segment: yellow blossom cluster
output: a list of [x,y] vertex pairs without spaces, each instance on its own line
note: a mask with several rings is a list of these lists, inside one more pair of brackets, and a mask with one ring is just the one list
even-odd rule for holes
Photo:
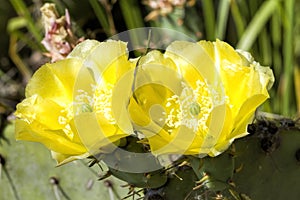
[[26,98],[17,107],[16,114],[16,138],[22,140],[28,140],[42,143],[52,151],[52,155],[60,164],[85,157],[98,152],[109,152],[112,143],[116,148],[120,139],[132,135],[139,137],[139,142],[150,145],[150,150],[154,155],[169,154],[178,154],[203,156],[207,155],[216,156],[225,151],[235,139],[247,135],[247,126],[253,118],[256,109],[269,97],[268,90],[274,82],[273,72],[267,67],[263,67],[253,59],[249,53],[234,49],[226,43],[218,40],[214,42],[201,41],[196,43],[181,41],[175,41],[168,46],[164,53],[157,50],[153,50],[142,56],[134,59],[129,59],[125,41],[112,41],[100,42],[92,40],[86,40],[75,47],[66,59],[42,66],[33,76],[26,89]]

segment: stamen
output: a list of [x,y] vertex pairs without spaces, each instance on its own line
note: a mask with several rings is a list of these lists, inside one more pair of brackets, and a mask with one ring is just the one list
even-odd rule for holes
[[63,116],[59,116],[58,119],[58,123],[62,125],[65,125],[67,121],[67,119]]
[[168,99],[165,105],[166,109],[166,118],[165,123],[169,128],[168,132],[173,132],[169,130],[172,129],[177,128],[180,126],[185,126],[191,129],[195,132],[202,130],[207,130],[208,128],[206,122],[209,116],[213,106],[213,98],[209,89],[210,89],[206,83],[199,80],[196,83],[197,87],[193,89],[189,86],[186,83],[182,82],[182,91],[180,96],[174,95]]
[[111,105],[113,90],[113,85],[109,84],[98,84],[94,89],[93,93],[94,93],[93,99],[94,105],[93,103],[93,107],[96,113],[102,114],[111,124],[115,124],[116,123],[114,118],[112,114],[112,103]]

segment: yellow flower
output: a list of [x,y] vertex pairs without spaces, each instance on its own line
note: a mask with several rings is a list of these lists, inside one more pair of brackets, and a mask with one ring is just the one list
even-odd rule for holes
[[128,109],[134,128],[145,135],[142,142],[149,143],[152,153],[157,155],[171,153],[206,156],[204,155],[216,156],[227,149],[234,139],[247,135],[247,126],[253,118],[256,108],[264,102],[269,96],[267,91],[272,85],[274,81],[273,73],[269,68],[260,66],[247,52],[235,50],[226,43],[217,40],[216,42],[201,41],[197,43],[178,41],[171,44],[164,54],[157,51],[151,51],[139,60],[134,83],[134,92],[130,100]]
[[164,54],[154,50],[136,60],[128,60],[126,48],[126,43],[118,41],[99,42],[91,40],[86,40],[80,44],[69,54],[68,58],[55,63],[42,66],[34,75],[26,88],[26,99],[17,105],[16,116],[16,139],[40,142],[50,149],[54,158],[61,164],[77,159],[86,157],[92,154],[110,152],[117,146],[119,139],[135,133],[141,138],[141,142],[149,144],[152,153],[156,155],[170,153],[205,156],[206,155],[215,156],[225,151],[234,139],[247,135],[246,127],[252,119],[256,108],[264,102],[269,96],[267,90],[272,86],[274,79],[272,72],[269,68],[260,66],[247,52],[235,50],[226,43],[219,41],[213,43],[203,41],[196,43],[178,41],[171,44]]
[[[135,63],[128,61],[128,56],[126,50],[126,43],[118,41],[99,42],[91,40],[86,40],[80,44],[69,54],[68,58],[52,64],[47,64],[41,67],[33,76],[26,88],[26,98],[18,105],[15,114],[17,118],[16,123],[16,138],[20,140],[25,140],[39,142],[43,144],[50,149],[54,158],[61,164],[77,159],[86,157],[93,153],[106,151],[105,147],[110,144],[117,141],[121,138],[133,133],[133,130],[125,106],[128,102],[131,91],[131,84],[133,80],[133,70]],[[118,98],[118,102],[113,100]]]

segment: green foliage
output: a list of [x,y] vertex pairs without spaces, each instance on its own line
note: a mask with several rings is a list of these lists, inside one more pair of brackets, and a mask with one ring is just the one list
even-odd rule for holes
[[[20,0],[10,0],[11,3],[18,15],[23,18],[26,22],[26,26],[28,30],[33,36],[35,38],[36,42],[38,42],[42,40],[42,35],[39,29],[39,28],[34,21],[34,20],[31,16],[30,10],[27,7],[24,1]],[[17,30],[17,26],[15,30],[15,28],[10,28],[12,29],[8,31],[15,31]]]

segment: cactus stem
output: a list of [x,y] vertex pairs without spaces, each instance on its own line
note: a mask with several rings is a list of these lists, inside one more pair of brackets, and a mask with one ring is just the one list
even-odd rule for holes
[[204,183],[201,184],[194,187],[193,186],[193,190],[197,190],[204,186]]
[[221,194],[217,193],[215,199],[216,200],[224,200],[224,196]]
[[107,180],[105,181],[104,182],[105,186],[109,189],[108,190],[110,200],[114,200],[115,198],[114,197],[114,193],[112,187],[113,189],[113,185],[111,181]]
[[233,196],[235,200],[241,200],[241,199],[238,193],[235,191],[231,189],[229,189],[229,191],[232,196],[232,198]]
[[205,172],[203,172],[203,176],[200,180],[195,183],[199,184],[200,183],[201,184],[209,179],[209,177],[207,173]]
[[59,186],[59,181],[58,179],[54,177],[50,177],[50,180],[49,180],[52,185],[53,185],[53,189],[54,195],[56,200],[60,200],[61,198],[60,199],[59,189],[58,184]]
[[296,159],[300,164],[300,147],[296,152],[295,155]]
[[[18,193],[12,178],[7,170],[5,166],[6,161],[2,155],[0,153],[0,176],[3,169],[4,173],[6,176],[9,182],[10,186],[12,190],[16,200],[20,200]],[[1,179],[1,175],[0,177]]]
[[236,153],[236,149],[235,144],[233,144],[230,146],[229,155],[233,158],[235,158],[237,156]]
[[132,199],[136,199],[135,198],[136,195],[140,197],[142,196],[140,194],[138,194],[144,190],[145,189],[142,189],[135,191],[133,186],[129,185],[129,191],[128,195],[122,198],[121,200],[124,200],[129,198],[132,197]]
[[110,171],[107,171],[103,174],[99,174],[99,180],[98,178],[99,182],[101,180],[103,180],[107,178],[112,175]]
[[184,179],[182,178],[175,173],[172,174],[181,181]]
[[242,162],[241,164],[238,168],[234,169],[234,173],[236,173],[240,172],[243,168],[244,166]]
[[65,199],[70,200],[70,198],[60,185],[59,179],[58,179],[55,177],[50,177],[49,181],[51,181],[49,182],[53,185],[53,189],[55,196],[56,200],[60,200],[61,199],[59,194],[61,194]]
[[237,185],[233,182],[234,181],[230,179],[229,181],[228,179],[228,184],[233,187],[235,188],[236,186]]
[[186,161],[184,161],[178,165],[178,167],[182,167],[183,166],[188,165],[190,164]]
[[2,168],[5,164],[5,160],[3,156],[0,154],[0,179],[1,181],[2,173]]
[[200,184],[193,188],[193,190],[201,189],[200,188],[202,187],[208,182],[210,177],[209,177],[207,173],[203,172],[203,177],[198,181],[196,181],[196,184]]

